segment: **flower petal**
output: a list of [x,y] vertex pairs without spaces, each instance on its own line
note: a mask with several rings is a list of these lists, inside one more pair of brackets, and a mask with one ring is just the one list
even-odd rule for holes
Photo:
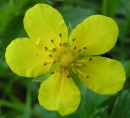
[[65,43],[67,41],[68,37],[68,30],[63,19],[61,15],[57,10],[50,6],[46,4],[38,4],[28,10],[25,15],[24,20],[24,26],[31,40],[36,44],[42,47],[42,48],[46,47],[50,48],[54,48],[55,46],[55,45],[51,43],[52,38],[57,46],[58,47],[59,47],[59,43]]
[[[72,32],[72,33],[69,38],[69,42],[72,46],[72,48],[76,47],[77,51],[79,50],[83,50],[83,53],[82,51],[82,55],[86,56],[89,55],[95,55],[102,54],[109,51],[115,44],[118,36],[118,27],[115,21],[112,19],[108,17],[100,15],[94,15],[92,16],[91,16],[86,19],[75,28]],[[88,49],[86,49],[84,51],[83,49],[84,47]],[[76,39],[74,42],[71,40]]]
[[67,77],[66,73],[60,73],[58,72],[53,75],[49,76],[51,77],[49,78],[42,83],[40,88],[38,97],[40,104],[46,108],[47,109],[51,110],[55,110],[59,112],[62,116],[67,115],[76,111],[79,105],[80,101],[80,92],[78,88],[73,81],[72,78],[67,78]]
[[39,76],[43,74],[44,74],[50,70],[52,64],[44,65],[45,62],[52,61],[53,63],[52,57],[51,59],[48,55],[50,54],[46,51],[41,49],[30,40],[31,39],[25,38],[19,38],[17,39],[12,41],[8,47],[7,47],[5,55],[6,61],[9,66],[13,72],[19,75],[19,76],[34,77]]
[[83,75],[79,74],[79,77],[84,85],[88,88],[97,93],[102,94],[113,94],[117,92],[121,89],[122,89],[123,85],[125,81],[125,72],[123,67],[119,61],[118,63],[118,61],[103,57],[93,57],[91,61],[87,62],[85,67],[79,67],[78,69],[88,76],[88,78],[84,77]]

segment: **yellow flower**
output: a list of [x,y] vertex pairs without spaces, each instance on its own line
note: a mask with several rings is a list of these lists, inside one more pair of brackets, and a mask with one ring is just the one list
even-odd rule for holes
[[18,38],[12,41],[7,48],[5,55],[7,64],[8,64],[12,71],[20,76],[31,77],[37,77],[42,75],[46,73],[51,69],[52,65],[55,65],[55,69],[50,73],[50,77],[41,83],[38,97],[40,104],[46,108],[46,109],[58,111],[62,115],[66,115],[74,112],[78,108],[81,98],[80,91],[73,80],[76,78],[72,78],[71,73],[74,73],[85,86],[95,92],[99,94],[113,94],[119,91],[123,86],[125,80],[125,76],[124,69],[120,62],[115,60],[103,57],[96,56],[107,52],[115,45],[118,35],[118,27],[114,20],[108,17],[100,15],[93,15],[87,18],[74,29],[68,39],[68,30],[63,19],[61,15],[57,10],[46,4],[37,4],[26,12],[24,19],[24,26],[30,38]]

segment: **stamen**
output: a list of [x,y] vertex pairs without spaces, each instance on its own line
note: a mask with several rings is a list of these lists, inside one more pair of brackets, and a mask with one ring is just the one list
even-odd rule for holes
[[89,78],[88,74],[86,77],[87,78]]
[[76,39],[77,38],[73,38],[72,41],[74,42]]
[[82,65],[85,66],[87,65],[83,63]]
[[76,74],[78,74],[76,70],[73,68],[72,67],[72,71]]
[[51,39],[51,43],[53,43],[56,48],[59,49],[59,47],[55,44],[53,39]]
[[49,65],[47,64],[52,64],[53,63],[52,59],[51,61],[45,62],[44,61],[44,66]]
[[50,53],[49,57],[53,57],[52,53],[51,55]]
[[53,51],[56,51],[58,49],[54,48],[53,47]]
[[68,76],[69,74],[68,70],[67,69],[66,71],[65,71]]
[[70,67],[74,67],[75,66],[74,63],[72,63],[68,66]]
[[53,72],[51,72],[51,75],[55,73]]
[[86,66],[86,64],[82,63],[77,63],[79,64],[75,64],[75,66]]
[[73,71],[75,75],[78,75],[77,70],[76,72],[74,68],[72,68],[72,72]]
[[71,49],[71,51],[73,46],[74,48],[75,51],[76,49],[76,47],[74,47],[74,41],[77,39],[75,38],[72,39],[72,44]]
[[87,49],[87,47],[83,47],[83,49]]
[[93,58],[89,58],[89,61],[93,60],[91,59]]
[[53,63],[55,64],[57,61],[55,59]]
[[62,37],[62,34],[59,34],[60,37]]
[[82,51],[80,50],[77,52],[80,53]]
[[76,47],[74,47],[74,50],[76,50]]
[[83,63],[88,62],[88,60],[76,60],[76,63]]
[[46,46],[45,48],[46,52],[48,49]]
[[62,46],[62,43],[59,43],[59,46]]
[[69,74],[68,76],[67,74],[67,78],[70,78]]
[[60,71],[61,74],[64,70],[64,69],[63,67]]
[[51,43],[54,43],[54,41],[55,40],[51,39]]
[[44,65],[45,66],[49,63],[45,62]]
[[66,43],[63,43],[63,47],[66,47]]
[[76,71],[82,75],[86,77],[87,77],[86,74],[85,74],[76,68],[75,69]]
[[75,66],[84,66],[82,64],[78,63],[79,64],[75,64]]
[[68,70],[64,71],[66,72],[68,78],[70,78]]

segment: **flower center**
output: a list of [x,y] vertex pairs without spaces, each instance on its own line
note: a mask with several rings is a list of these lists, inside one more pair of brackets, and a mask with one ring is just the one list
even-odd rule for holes
[[[63,43],[59,43],[59,45],[52,39],[51,39],[50,43],[54,44],[54,48],[51,50],[48,49],[48,47],[45,47],[45,50],[50,52],[50,54],[48,55],[52,60],[51,59],[49,63],[49,59],[47,62],[44,62],[44,66],[47,66],[49,64],[53,64],[51,63],[55,64],[55,70],[50,73],[53,74],[56,72],[61,72],[59,73],[65,72],[68,78],[70,78],[69,72],[71,71],[72,72],[76,75],[80,74],[79,73],[87,78],[90,77],[87,74],[80,71],[79,66],[85,67],[87,61],[91,61],[92,59],[91,57],[87,59],[82,59],[79,54],[84,50],[88,49],[86,48],[88,47],[82,47],[82,49],[77,50],[76,45],[75,47],[72,43],[71,47],[67,47],[67,44],[62,42]],[[71,42],[73,42],[77,39],[75,38],[71,40],[73,41]],[[60,37],[62,37],[62,34],[59,34]]]
[[66,68],[67,67],[68,67],[73,63],[74,59],[74,55],[70,52],[67,53],[62,55],[60,60],[60,64],[61,66]]

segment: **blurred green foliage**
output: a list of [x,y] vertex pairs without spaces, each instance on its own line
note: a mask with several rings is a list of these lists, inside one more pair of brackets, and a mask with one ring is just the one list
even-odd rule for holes
[[62,118],[57,112],[53,111],[48,111],[39,105],[37,98],[38,93],[39,83],[36,83],[30,79],[19,77],[12,72],[6,64],[4,57],[5,50],[8,44],[13,40],[18,37],[27,37],[26,33],[23,26],[23,18],[26,10],[38,3],[44,3],[49,4],[59,10],[63,16],[67,25],[70,29],[75,27],[79,23],[89,16],[93,14],[102,14],[113,18],[117,22],[120,31],[118,40],[115,47],[108,53],[104,54],[104,56],[116,59],[122,62],[125,68],[126,74],[127,79],[123,89],[115,95],[108,96],[100,95],[94,93],[83,86],[81,90],[82,92],[82,100],[78,110],[74,113],[63,117],[66,118],[130,118],[130,58],[130,1],[128,0],[0,0],[0,118]]

